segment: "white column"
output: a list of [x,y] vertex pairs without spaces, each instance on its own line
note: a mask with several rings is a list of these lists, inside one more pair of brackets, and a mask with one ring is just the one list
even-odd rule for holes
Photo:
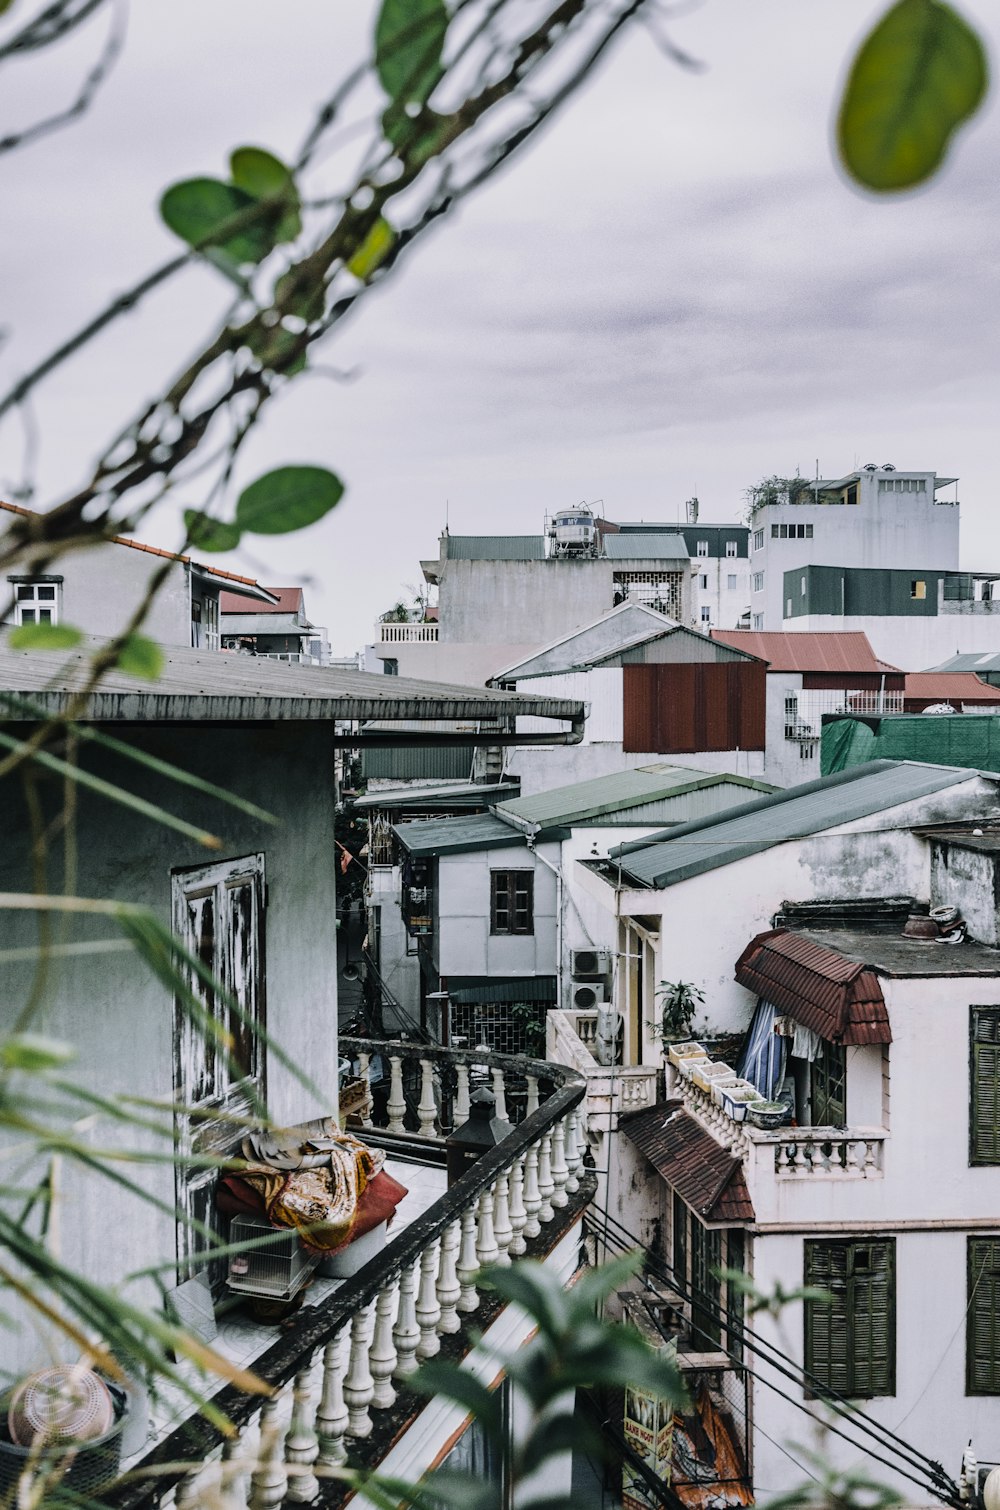
[[516,1159],[511,1170],[509,1189],[510,1193],[509,1208],[512,1234],[508,1252],[512,1257],[519,1256],[525,1252],[526,1246],[524,1238],[524,1232],[527,1220],[524,1199],[524,1160],[523,1156]]
[[457,1305],[458,1312],[473,1313],[478,1308],[479,1298],[474,1281],[479,1267],[476,1249],[476,1213],[474,1203],[461,1214],[461,1240],[457,1271],[460,1284],[460,1298]]
[[568,1194],[574,1194],[580,1189],[579,1175],[583,1166],[582,1149],[579,1139],[580,1109],[575,1107],[566,1120],[566,1159],[569,1172],[566,1187]]
[[569,1172],[565,1155],[565,1122],[561,1120],[553,1128],[551,1150],[551,1171],[554,1187],[551,1199],[552,1207],[561,1208],[568,1204],[568,1196],[565,1189],[569,1176]]
[[461,1323],[457,1310],[461,1289],[457,1273],[457,1262],[460,1243],[460,1223],[452,1222],[442,1235],[440,1264],[437,1287],[437,1296],[440,1309],[439,1331],[443,1334],[452,1334],[460,1331]]
[[495,1117],[507,1121],[507,1111],[504,1073],[501,1068],[494,1067],[491,1072],[493,1090],[495,1101]]
[[538,1188],[541,1199],[539,1219],[544,1225],[553,1219],[552,1196],[555,1188],[552,1175],[551,1158],[552,1136],[550,1129],[543,1136],[540,1143],[538,1159]]
[[526,1115],[530,1116],[533,1112],[538,1110],[539,1106],[539,1091],[537,1078],[533,1076],[527,1076],[527,1090]]
[[525,1155],[524,1176],[524,1202],[527,1218],[523,1231],[524,1238],[533,1238],[538,1236],[540,1232],[539,1214],[543,1205],[539,1189],[538,1169],[539,1163],[539,1149],[537,1144],[532,1144]]
[[274,1394],[265,1401],[260,1415],[260,1438],[257,1460],[250,1478],[249,1510],[274,1510],[281,1505],[285,1495],[286,1477],[282,1456],[282,1433],[279,1419],[284,1391]]
[[471,1108],[470,1103],[469,1069],[467,1064],[459,1063],[456,1067],[457,1084],[455,1097],[454,1116],[455,1126],[460,1127],[468,1120]]
[[371,1307],[367,1306],[355,1314],[351,1324],[350,1360],[343,1387],[344,1397],[348,1412],[347,1436],[359,1439],[365,1438],[371,1434],[373,1425],[369,1412],[374,1390],[374,1384],[369,1364],[369,1352],[372,1318]]
[[513,1235],[509,1203],[509,1174],[505,1172],[499,1176],[493,1188],[494,1202],[493,1226],[498,1253],[497,1262],[502,1266],[508,1266],[511,1262],[509,1250]]
[[336,1466],[346,1460],[344,1440],[348,1422],[348,1414],[343,1392],[343,1383],[350,1338],[350,1328],[346,1326],[325,1346],[323,1358],[323,1382],[321,1399],[316,1418],[316,1425],[319,1441],[319,1461],[326,1466]]
[[292,1413],[285,1441],[285,1462],[298,1471],[288,1473],[287,1501],[299,1504],[309,1504],[318,1497],[320,1485],[312,1468],[318,1458],[319,1445],[317,1435],[311,1424],[312,1380],[312,1368],[310,1364],[298,1372],[294,1379]]
[[434,1092],[433,1063],[429,1060],[422,1059],[420,1063],[421,1069],[421,1095],[417,1110],[419,1122],[419,1131],[422,1136],[434,1138],[437,1113],[437,1106]]
[[415,1265],[411,1264],[402,1271],[399,1282],[399,1304],[394,1336],[397,1358],[394,1377],[401,1381],[410,1377],[417,1370],[416,1352],[420,1337],[420,1330],[417,1324],[415,1305],[417,1277]]
[[495,1236],[493,1222],[493,1210],[494,1202],[493,1191],[491,1187],[482,1192],[478,1205],[478,1227],[476,1241],[476,1252],[480,1267],[484,1267],[495,1262],[500,1255]]
[[440,1350],[440,1340],[437,1330],[437,1325],[441,1317],[441,1310],[437,1297],[436,1286],[440,1245],[436,1240],[424,1250],[420,1258],[420,1282],[416,1305],[416,1316],[421,1335],[417,1348],[417,1356],[421,1361],[432,1357]]
[[406,1105],[403,1093],[402,1062],[400,1056],[390,1056],[390,1088],[387,1106],[388,1123],[386,1128],[390,1132],[400,1134],[404,1132],[403,1118],[406,1111]]
[[397,1355],[393,1337],[393,1324],[396,1302],[396,1283],[391,1283],[379,1292],[376,1300],[374,1333],[369,1355],[369,1365],[373,1380],[372,1406],[379,1409],[388,1409],[395,1403],[396,1393],[391,1383],[392,1376],[397,1364]]

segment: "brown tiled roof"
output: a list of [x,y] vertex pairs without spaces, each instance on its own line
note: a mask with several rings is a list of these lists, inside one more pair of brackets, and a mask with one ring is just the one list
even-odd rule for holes
[[870,968],[800,934],[783,930],[772,930],[755,936],[736,964],[736,980],[830,1042],[849,1045],[890,1043],[892,1038],[887,1009],[877,976]]
[[711,638],[732,648],[747,652],[768,662],[770,672],[794,672],[878,674],[885,670],[895,670],[877,659],[865,633],[858,631],[826,631],[812,632],[732,630],[712,629]]
[[278,614],[296,613],[303,610],[303,589],[299,587],[271,587],[266,589],[277,601],[272,604],[263,604],[254,599],[248,598],[235,592],[223,592],[220,597],[220,612],[225,613],[271,613]]
[[1000,688],[982,682],[974,672],[934,672],[906,673],[904,696],[906,701],[915,700],[985,704],[1000,703]]
[[[201,570],[209,573],[213,576],[256,588],[260,586],[255,579],[240,575],[198,562],[193,562],[190,556],[142,543],[126,537],[110,536],[109,542],[167,559],[173,559],[186,564],[194,564]],[[37,512],[24,507],[0,500],[0,510],[29,518],[42,518]],[[260,606],[254,599],[256,608]]]
[[732,1224],[754,1221],[755,1214],[745,1180],[741,1161],[721,1145],[684,1110],[681,1101],[672,1101],[620,1117],[619,1128],[699,1217],[707,1221]]

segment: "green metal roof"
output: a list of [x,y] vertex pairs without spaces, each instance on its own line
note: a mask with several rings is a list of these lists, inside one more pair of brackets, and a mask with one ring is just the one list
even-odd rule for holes
[[661,534],[657,533],[609,533],[603,536],[603,553],[606,558],[616,560],[644,560],[655,559],[676,561],[683,560],[685,565],[691,556],[685,540],[680,533]]
[[978,770],[882,760],[875,761],[759,799],[706,820],[677,826],[660,836],[649,836],[611,851],[612,878],[616,879],[620,865],[622,881],[659,889],[763,851],[779,843],[805,837],[930,794],[982,774]]
[[380,808],[391,809],[447,807],[484,807],[492,805],[505,797],[515,797],[521,789],[518,781],[500,783],[481,783],[443,784],[432,786],[409,785],[382,789],[355,799],[353,804],[356,810],[367,811]]
[[664,763],[634,768],[496,804],[496,813],[517,826],[531,831],[581,823],[628,809],[716,786],[727,785],[746,790],[746,801],[752,793],[770,793],[778,790],[773,786],[750,778],[722,773],[717,774]]
[[545,556],[545,543],[542,535],[490,535],[474,536],[449,534],[447,541],[447,559],[486,560],[542,560]]
[[410,855],[430,857],[455,852],[469,852],[505,846],[518,846],[525,843],[525,835],[494,817],[492,812],[443,818],[402,822],[393,826],[393,831]]

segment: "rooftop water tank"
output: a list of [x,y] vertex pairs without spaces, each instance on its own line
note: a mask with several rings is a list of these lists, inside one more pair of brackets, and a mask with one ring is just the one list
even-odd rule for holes
[[555,553],[561,555],[592,553],[596,542],[597,532],[593,514],[587,506],[582,504],[576,507],[560,510],[553,517],[550,533],[555,545]]

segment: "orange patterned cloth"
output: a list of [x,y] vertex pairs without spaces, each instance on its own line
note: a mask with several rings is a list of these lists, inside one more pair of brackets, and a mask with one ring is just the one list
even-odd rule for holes
[[386,1154],[368,1147],[358,1139],[328,1121],[320,1135],[302,1138],[302,1167],[289,1169],[251,1160],[239,1174],[261,1197],[272,1224],[297,1230],[304,1246],[315,1252],[327,1253],[343,1245],[349,1236],[361,1197],[372,1178],[381,1171]]

